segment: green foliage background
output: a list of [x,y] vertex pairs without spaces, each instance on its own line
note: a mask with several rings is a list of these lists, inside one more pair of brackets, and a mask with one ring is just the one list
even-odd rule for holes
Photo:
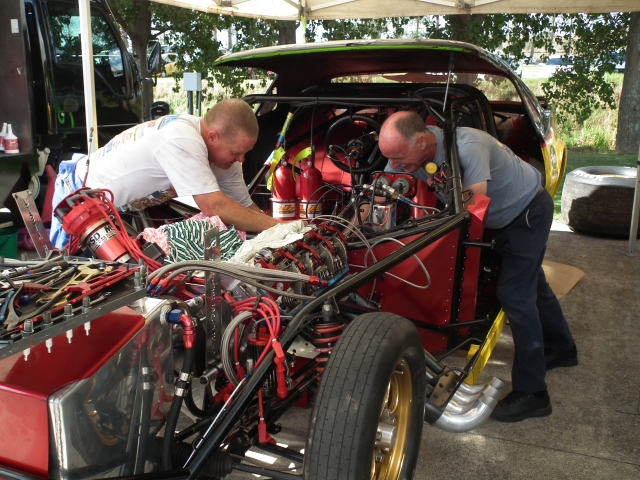
[[[307,23],[306,40],[310,42],[349,39],[400,38],[425,38],[458,40],[472,43],[491,51],[501,51],[504,58],[514,66],[532,51],[560,52],[571,61],[573,69],[560,71],[534,86],[538,94],[546,96],[550,105],[554,106],[559,128],[574,138],[573,127],[591,121],[594,117],[615,109],[620,93],[613,74],[615,65],[626,49],[630,20],[630,13],[547,15],[541,14],[519,15],[465,15],[406,17],[362,20],[312,21]],[[266,72],[250,71],[246,69],[213,68],[214,61],[224,52],[218,36],[229,29],[236,34],[232,52],[283,43],[283,32],[291,27],[291,22],[250,19],[209,14],[142,0],[111,0],[117,18],[125,32],[131,36],[139,36],[142,29],[148,28],[148,37],[162,39],[178,56],[176,77],[181,78],[183,70],[203,72],[205,101],[216,101],[224,97],[241,97],[250,89],[267,86]],[[610,140],[592,130],[594,144],[612,146]],[[143,24],[144,12],[150,12],[150,27]],[[146,52],[134,52],[143,58]]]

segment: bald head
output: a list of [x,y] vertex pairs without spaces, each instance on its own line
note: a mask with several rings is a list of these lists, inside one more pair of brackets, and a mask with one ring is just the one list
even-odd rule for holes
[[233,139],[240,133],[255,139],[258,137],[258,125],[256,117],[250,106],[242,100],[238,99],[227,99],[218,103],[208,110],[203,120],[206,128],[214,130],[225,140]]
[[381,130],[380,136],[386,135],[391,136],[400,136],[407,141],[414,140],[417,135],[425,132],[426,129],[424,121],[417,113],[408,111],[402,111],[392,114],[384,123]]
[[435,157],[436,147],[435,137],[425,126],[423,119],[415,112],[402,111],[390,115],[382,126],[379,137],[379,148],[382,153],[389,161],[394,170],[401,168],[408,173],[413,173]]

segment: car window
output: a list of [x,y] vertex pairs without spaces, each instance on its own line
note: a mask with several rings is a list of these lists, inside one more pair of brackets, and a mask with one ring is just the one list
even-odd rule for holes
[[[72,129],[83,128],[86,124],[85,118],[80,21],[77,2],[49,0],[47,4],[52,35],[54,58],[52,63],[53,81],[52,89],[55,106],[55,123],[57,129]],[[123,118],[114,119],[112,113],[114,109],[108,107],[119,100],[119,96],[127,92],[127,81],[122,52],[114,32],[103,11],[92,6],[91,11],[91,23],[94,60],[95,93],[98,100],[96,113],[99,122],[105,122],[106,117],[117,124],[129,122]]]
[[[49,2],[48,6],[50,17],[57,62],[82,63],[82,58],[80,32],[80,20],[77,4],[62,2]],[[92,15],[91,19],[94,61],[98,74],[102,76],[104,81],[121,94],[122,81],[118,78],[124,75],[122,53],[109,25],[100,12],[92,9]]]
[[494,75],[480,75],[473,81],[472,85],[482,91],[489,101],[508,101],[517,102],[522,101],[516,87],[511,80],[505,77]]
[[[454,74],[451,79],[451,83],[471,85],[483,92],[489,101],[522,101],[515,86],[509,78],[497,75],[473,74],[468,74]],[[344,76],[336,77],[331,79],[331,83],[365,83],[369,84],[378,83],[415,83],[419,84],[432,83],[446,83],[447,79],[447,72],[395,72],[393,73],[365,74]]]

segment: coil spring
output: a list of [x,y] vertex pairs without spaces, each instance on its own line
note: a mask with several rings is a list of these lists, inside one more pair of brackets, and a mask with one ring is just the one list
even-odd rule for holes
[[346,326],[346,322],[333,322],[331,323],[320,323],[312,326],[313,338],[313,342],[315,346],[315,350],[318,354],[315,359],[316,363],[316,370],[318,373],[318,381],[319,381],[322,373],[324,372],[325,366],[334,347],[342,332]]
[[291,311],[295,308],[301,303],[299,299],[294,298],[290,297],[281,296],[278,300],[279,305],[280,304],[281,308],[287,311]]

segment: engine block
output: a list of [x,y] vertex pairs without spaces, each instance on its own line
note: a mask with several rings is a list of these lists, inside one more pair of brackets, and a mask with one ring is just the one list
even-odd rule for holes
[[[260,250],[253,259],[255,267],[282,270],[314,276],[331,283],[341,276],[348,269],[346,241],[341,231],[335,228],[322,223],[311,225],[311,229],[303,235],[303,238],[279,248],[268,248]],[[278,283],[274,286],[280,291],[310,296],[315,295],[320,288],[309,283],[293,282],[289,283]],[[276,301],[282,310],[286,312],[291,312],[301,305],[302,301],[292,297],[279,296]]]

